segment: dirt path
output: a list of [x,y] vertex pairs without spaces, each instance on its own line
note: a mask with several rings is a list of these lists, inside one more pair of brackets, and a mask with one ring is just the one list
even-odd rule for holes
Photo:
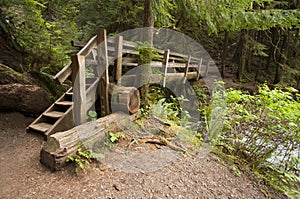
[[4,114],[0,114],[0,134],[0,198],[285,198],[280,194],[262,190],[263,185],[259,185],[255,182],[249,179],[248,175],[243,173],[239,176],[235,175],[228,166],[222,164],[216,156],[210,155],[203,159],[191,156],[178,158],[176,161],[165,167],[156,171],[148,173],[127,173],[110,168],[99,163],[92,164],[93,168],[88,174],[76,176],[72,167],[68,166],[65,170],[54,173],[51,172],[39,163],[39,154],[43,141],[39,136],[25,133],[25,128],[32,120],[32,118],[27,118],[20,114],[16,113]]

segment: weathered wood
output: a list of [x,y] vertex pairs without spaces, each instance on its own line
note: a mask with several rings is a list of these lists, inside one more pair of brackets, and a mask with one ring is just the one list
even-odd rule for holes
[[123,43],[123,38],[122,36],[118,36],[116,39],[115,48],[115,58],[116,62],[115,60],[116,70],[116,81],[117,81],[121,78],[122,74],[122,57],[123,53],[122,55]]
[[77,55],[72,55],[71,58],[71,63],[72,61],[71,68],[71,76],[72,86],[74,86],[74,83],[78,74],[79,67],[78,58],[77,60]]
[[97,44],[98,62],[100,67],[96,68],[98,69],[98,75],[100,75],[99,93],[100,97],[100,103],[101,111],[100,115],[103,116],[107,115],[110,113],[109,108],[109,95],[108,91],[109,87],[109,80],[108,67],[109,65],[108,60],[107,47],[107,43],[106,30],[104,29],[100,29],[97,35]]
[[[185,73],[167,73],[166,78],[166,82],[179,81],[183,81]],[[134,82],[136,78],[136,75],[123,75],[121,81],[121,85],[124,86],[130,87],[130,86],[134,85]],[[160,84],[161,86],[163,79],[163,75],[159,74],[151,74],[149,80],[149,84]],[[194,79],[196,79],[197,75],[197,74],[196,70],[195,72],[188,72],[186,76],[187,80]]]
[[202,58],[201,58],[198,64],[197,75],[197,80],[199,80],[201,72],[202,62]]
[[166,79],[168,66],[169,62],[169,58],[170,50],[168,49],[166,49],[164,53],[164,57],[162,65],[163,69],[162,67],[163,77],[163,87],[167,86],[166,85]]
[[111,89],[113,89],[111,99],[111,106],[112,112],[122,111],[126,113],[137,113],[140,107],[140,96],[138,88],[132,87],[115,86]]
[[93,36],[95,37],[92,37],[89,41],[77,54],[79,55],[86,56],[96,47],[97,43],[97,36]]
[[185,70],[184,79],[183,83],[185,83],[187,79],[187,76],[188,72],[191,59],[191,55],[188,56],[188,61],[187,59]]
[[54,80],[59,82],[61,85],[72,73],[72,62],[69,62],[64,68],[53,77]]
[[[85,57],[80,55],[74,55],[76,56],[72,56],[72,60],[74,67],[72,75],[73,89],[73,102],[74,100],[73,110],[75,125],[83,124],[86,120],[86,110],[87,112],[86,105],[86,94],[85,65]],[[75,70],[79,71],[78,72],[77,75],[75,75]]]
[[137,119],[137,114],[129,116],[126,114],[121,112],[117,112],[104,117],[98,119],[94,121],[77,126],[67,131],[59,132],[54,134],[49,137],[47,142],[44,145],[41,151],[40,156],[40,160],[42,164],[54,171],[61,169],[66,163],[66,159],[70,156],[75,155],[79,147],[86,147],[93,146],[93,144],[104,139],[106,135],[104,134],[110,131],[118,131],[122,130],[118,122],[123,121],[132,121]]

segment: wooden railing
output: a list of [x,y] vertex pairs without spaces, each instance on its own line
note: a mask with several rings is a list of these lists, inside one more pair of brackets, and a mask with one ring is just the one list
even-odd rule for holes
[[[116,82],[120,80],[123,74],[123,67],[129,68],[138,66],[138,58],[139,52],[133,42],[125,41],[122,36],[107,38],[106,29],[101,29],[96,36],[92,37],[86,45],[75,55],[71,56],[71,61],[53,78],[60,83],[63,83],[67,78],[71,76],[73,87],[73,113],[75,121],[81,124],[85,122],[87,110],[94,104],[97,98],[96,94],[100,97],[101,111],[101,117],[109,114],[109,99],[108,95],[109,85],[109,67],[114,67],[115,73],[112,81]],[[172,52],[168,49],[162,50],[157,48],[158,58],[163,61],[152,61],[151,66],[154,67],[159,68],[162,74],[159,79],[164,88],[168,79],[183,78],[183,83],[190,79],[198,79],[206,76],[210,63],[207,59],[205,64],[203,58],[199,58],[188,55]],[[95,81],[90,85],[86,86],[86,66],[90,65],[94,65],[96,69],[95,74]],[[82,46],[82,44],[77,42],[73,42],[73,45]],[[173,69],[174,72],[169,73],[168,70]],[[151,78],[157,82],[157,77]]]

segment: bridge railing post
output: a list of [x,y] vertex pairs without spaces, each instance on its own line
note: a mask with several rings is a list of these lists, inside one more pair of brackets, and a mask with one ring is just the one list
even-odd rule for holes
[[107,34],[105,29],[100,29],[97,34],[97,47],[98,61],[97,59],[98,65],[97,70],[100,78],[99,85],[100,105],[101,111],[100,115],[102,117],[109,114],[110,113],[109,102],[109,79],[108,68],[109,64],[108,62],[107,41]]
[[163,80],[163,87],[167,86],[166,85],[167,71],[168,70],[169,58],[170,50],[168,49],[167,48],[164,52],[163,62],[162,64]]
[[86,111],[87,113],[86,106],[86,92],[85,71],[85,57],[81,55],[74,55],[71,57],[72,61],[72,66],[71,64],[72,69],[72,73],[73,93],[73,113],[75,124],[75,125],[79,125],[85,123],[86,121]]
[[183,83],[185,83],[187,79],[188,72],[191,60],[191,54],[190,56],[189,54],[188,59],[186,63],[184,76],[184,80]]
[[202,62],[203,60],[202,57],[198,63],[197,76],[197,78],[195,79],[199,80],[201,74]]
[[123,36],[119,36],[116,38],[115,45],[115,58],[116,62],[115,63],[116,70],[116,74],[115,78],[117,82],[118,81],[121,79],[122,73],[122,57],[123,53],[122,55],[123,47]]

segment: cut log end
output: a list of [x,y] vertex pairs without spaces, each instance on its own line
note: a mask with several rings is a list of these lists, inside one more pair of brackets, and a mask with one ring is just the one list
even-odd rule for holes
[[69,156],[74,156],[77,152],[78,148],[85,147],[89,145],[93,146],[97,141],[101,140],[105,137],[106,133],[113,131],[118,131],[122,130],[120,126],[115,124],[118,121],[122,121],[127,119],[131,121],[136,120],[139,114],[133,114],[129,116],[121,112],[117,112],[98,119],[95,121],[89,122],[73,128],[67,131],[59,132],[51,135],[43,147],[40,154],[40,159],[41,163],[53,171],[59,170],[65,165],[67,160]]
[[123,87],[115,86],[112,95],[112,100],[111,104],[112,112],[122,111],[126,113],[137,113],[140,107],[140,96],[139,91],[137,88],[133,87]]

